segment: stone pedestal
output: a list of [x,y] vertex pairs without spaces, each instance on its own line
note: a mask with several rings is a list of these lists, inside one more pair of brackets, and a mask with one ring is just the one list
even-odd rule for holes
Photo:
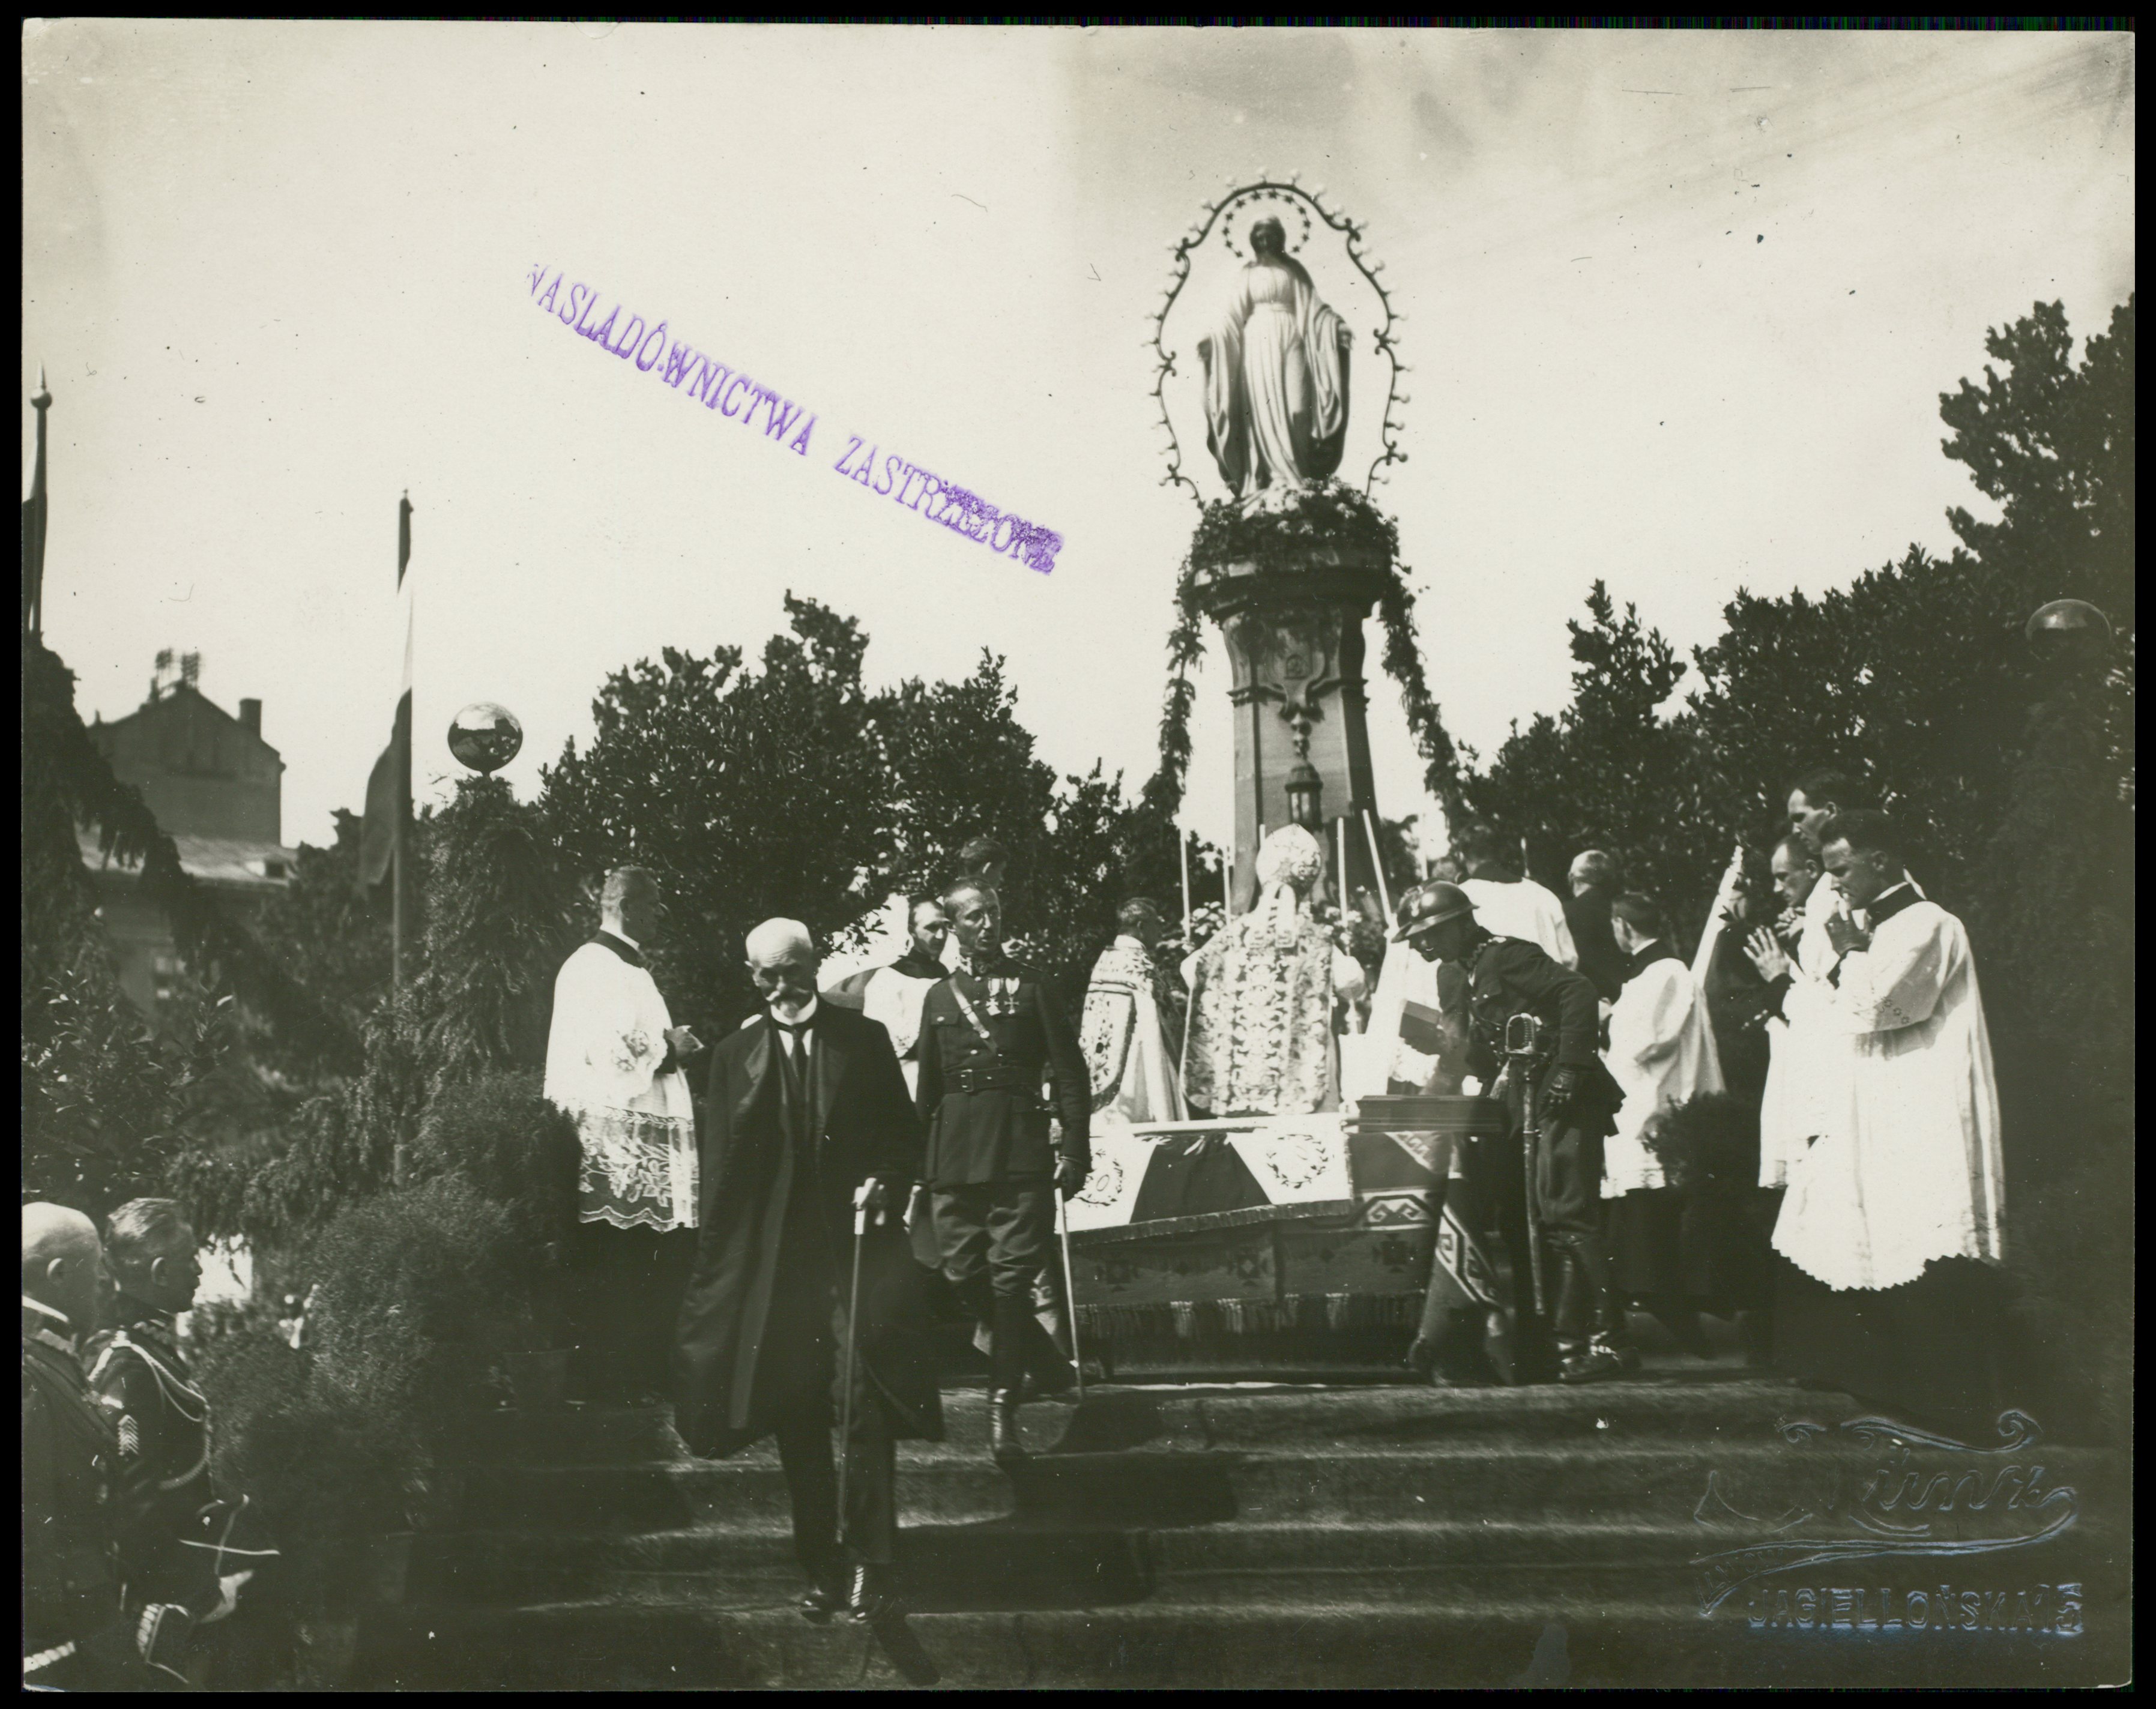
[[1263,834],[1290,821],[1286,783],[1291,771],[1306,757],[1322,781],[1319,834],[1327,848],[1327,890],[1336,900],[1342,892],[1338,866],[1342,819],[1347,831],[1347,890],[1377,888],[1361,809],[1376,808],[1367,730],[1363,622],[1383,588],[1391,567],[1381,554],[1353,552],[1318,538],[1297,543],[1263,566],[1245,562],[1197,567],[1194,588],[1199,608],[1220,625],[1232,665],[1231,698],[1235,709],[1235,908],[1247,909],[1254,895],[1255,855]]

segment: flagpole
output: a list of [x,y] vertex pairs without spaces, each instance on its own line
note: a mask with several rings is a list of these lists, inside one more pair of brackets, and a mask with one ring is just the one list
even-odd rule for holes
[[[407,855],[407,829],[411,813],[411,741],[408,716],[395,736],[402,750],[393,762],[397,783],[397,798],[393,806],[391,829],[392,846],[393,956],[392,993],[400,993],[405,986],[405,950],[408,912]],[[410,553],[412,508],[407,490],[399,500],[398,582],[400,593]],[[408,669],[409,638],[407,645]]]
[[30,637],[42,639],[42,593],[48,503],[46,481],[47,459],[47,412],[53,402],[41,363],[37,391],[31,400],[36,413],[34,464],[31,495],[24,504],[23,616],[23,632]]

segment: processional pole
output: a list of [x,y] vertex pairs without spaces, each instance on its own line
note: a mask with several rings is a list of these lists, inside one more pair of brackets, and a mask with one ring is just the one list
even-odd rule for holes
[[1186,942],[1189,935],[1192,911],[1189,855],[1188,845],[1189,834],[1178,826],[1178,849],[1182,893],[1183,931]]
[[1389,933],[1394,927],[1394,918],[1387,885],[1383,875],[1373,812],[1366,805],[1361,810],[1370,851],[1378,892],[1384,920]]

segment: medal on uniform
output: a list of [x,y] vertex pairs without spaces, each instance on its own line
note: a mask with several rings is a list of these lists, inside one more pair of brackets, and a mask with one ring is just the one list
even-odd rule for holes
[[987,1006],[991,1014],[1004,1017],[1014,1016],[1018,1011],[1017,992],[1019,982],[1016,978],[993,978],[987,981],[989,992]]

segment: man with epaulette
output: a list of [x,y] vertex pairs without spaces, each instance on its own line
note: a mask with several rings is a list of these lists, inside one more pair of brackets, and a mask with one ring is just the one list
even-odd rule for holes
[[[1030,1291],[1053,1250],[1054,1193],[1075,1194],[1089,1173],[1090,1075],[1074,1028],[1057,994],[1038,971],[1003,952],[999,898],[982,883],[968,880],[954,886],[944,900],[959,948],[959,965],[923,1002],[917,1106],[927,1133],[927,1170],[943,1271],[965,1308],[991,1326],[990,1442],[996,1460],[1007,1464],[1023,1457],[1016,1411],[1024,1373],[1068,1369],[1034,1315]],[[1050,1113],[1060,1117],[1060,1140],[1050,1140]],[[1053,1102],[1043,1097],[1044,1080],[1053,1082]]]
[[116,1500],[121,1564],[130,1602],[159,1607],[178,1628],[191,1629],[223,1620],[234,1611],[239,1592],[267,1557],[262,1551],[234,1551],[227,1535],[235,1512],[218,1500],[211,1479],[209,1408],[178,1345],[174,1317],[192,1306],[202,1277],[197,1240],[182,1208],[172,1199],[143,1198],[123,1205],[107,1219],[106,1264],[118,1291],[110,1310],[115,1327],[92,1338],[87,1356],[90,1386],[116,1416],[118,1437]]
[[177,1676],[153,1674],[142,1660],[123,1601],[111,1490],[118,1445],[113,1419],[86,1385],[77,1354],[81,1337],[94,1322],[105,1273],[96,1228],[83,1214],[49,1203],[23,1206],[22,1374],[23,1545],[23,1684],[27,1690],[85,1691],[146,1689]]
[[[1454,884],[1433,880],[1403,897],[1396,935],[1430,961],[1458,965],[1466,974],[1467,1069],[1489,1086],[1500,1075],[1513,1134],[1521,1146],[1533,1145],[1533,1221],[1557,1261],[1553,1320],[1562,1378],[1568,1382],[1593,1381],[1636,1369],[1639,1359],[1626,1335],[1621,1301],[1614,1291],[1600,1218],[1604,1142],[1624,1096],[1599,1055],[1599,1001],[1594,985],[1532,942],[1492,935],[1476,921],[1474,900]],[[1515,1016],[1534,1016],[1542,1043],[1525,1060],[1508,1060],[1508,1029]],[[1532,1254],[1518,1250],[1537,1236],[1525,1230],[1513,1263],[1515,1301],[1527,1300]],[[1535,1090],[1535,1134],[1527,1134],[1529,1084]]]

